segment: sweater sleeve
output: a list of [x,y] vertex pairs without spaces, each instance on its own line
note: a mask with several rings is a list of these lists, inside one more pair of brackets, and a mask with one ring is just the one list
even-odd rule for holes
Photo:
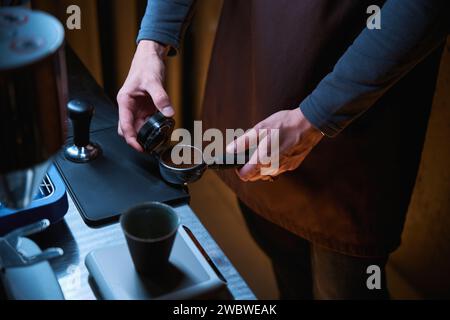
[[137,42],[144,40],[151,40],[156,41],[171,47],[169,54],[173,55],[179,50],[181,42],[190,20],[195,2],[195,0],[148,0],[146,11],[142,21],[139,33],[137,38]]
[[379,98],[429,54],[445,41],[449,28],[450,0],[388,0],[381,10],[381,29],[372,30],[365,28],[336,64],[333,71],[325,77],[307,98],[300,105],[302,112],[310,122],[328,136],[332,137],[336,135],[374,104]]

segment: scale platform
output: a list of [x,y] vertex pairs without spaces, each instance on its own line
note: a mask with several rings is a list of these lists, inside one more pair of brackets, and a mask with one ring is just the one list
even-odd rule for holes
[[143,277],[136,272],[126,244],[95,250],[88,255],[85,262],[91,277],[90,281],[94,291],[98,294],[100,299],[111,300],[154,300],[217,299],[225,299],[230,297],[226,285],[226,281],[195,239],[189,229],[181,225],[178,231],[171,255],[169,259],[170,264],[167,270],[166,274],[153,277]]

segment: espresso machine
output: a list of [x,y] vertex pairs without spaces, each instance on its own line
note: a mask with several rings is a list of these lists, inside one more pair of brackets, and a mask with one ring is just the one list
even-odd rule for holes
[[[0,12],[0,205],[8,210],[11,223],[21,210],[32,207],[40,188],[51,171],[53,157],[59,151],[65,140],[65,109],[67,97],[67,85],[64,49],[64,28],[58,20],[48,14],[19,7],[1,7]],[[25,237],[48,228],[52,218],[28,214],[26,219],[5,235],[0,233],[0,295],[10,299],[62,299],[63,295],[48,260],[62,255],[62,250],[57,248],[48,249],[42,252],[34,242]]]

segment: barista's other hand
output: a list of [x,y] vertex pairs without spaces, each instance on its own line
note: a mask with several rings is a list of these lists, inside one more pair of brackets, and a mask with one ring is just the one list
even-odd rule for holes
[[157,42],[151,41],[143,40],[139,42],[127,79],[118,94],[117,99],[119,107],[119,115],[118,134],[124,137],[127,143],[135,149],[142,152],[143,150],[137,141],[137,133],[148,117],[158,110],[162,112],[165,116],[170,117],[174,115],[174,111],[169,98],[163,86],[165,75],[165,68],[164,59],[167,55],[167,48]]
[[[275,177],[285,172],[294,170],[300,166],[300,165],[310,152],[323,138],[323,134],[310,123],[304,116],[299,107],[293,110],[285,110],[276,113],[259,123],[253,128],[227,146],[227,153],[239,152],[248,148],[250,141],[256,141],[259,134],[260,136],[257,149],[252,156],[249,162],[237,172],[242,181],[272,180]],[[259,159],[263,159],[268,157],[273,159],[275,155],[279,155],[279,164],[278,168],[273,168],[268,165],[266,161],[259,161]],[[271,138],[278,136],[279,148],[271,148]],[[267,133],[261,140],[261,133]],[[270,131],[277,128],[279,130]]]

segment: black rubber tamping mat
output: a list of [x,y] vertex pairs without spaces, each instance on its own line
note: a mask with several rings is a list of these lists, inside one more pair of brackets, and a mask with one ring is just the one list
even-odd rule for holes
[[129,147],[121,137],[117,135],[117,129],[115,127],[91,133],[91,141],[98,143],[102,148],[104,154],[90,163],[82,164],[74,163],[66,159],[62,153],[58,155],[55,162],[66,184],[68,190],[86,223],[91,226],[99,226],[116,220],[120,214],[136,204],[149,201],[157,201],[171,204],[189,201],[189,195],[185,188],[170,185],[164,182],[159,175],[158,163],[152,156],[141,154]]

